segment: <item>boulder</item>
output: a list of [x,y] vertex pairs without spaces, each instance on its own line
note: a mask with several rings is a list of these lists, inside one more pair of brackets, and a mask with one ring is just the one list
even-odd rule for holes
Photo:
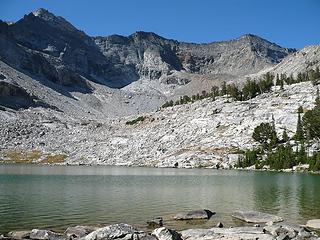
[[81,238],[98,229],[97,227],[85,226],[76,226],[74,227],[68,227],[65,232],[64,234],[67,236],[67,239],[74,239]]
[[215,227],[222,228],[224,227],[223,223],[219,222],[215,225],[217,226]]
[[175,220],[187,220],[204,219],[210,219],[213,214],[214,216],[215,212],[211,212],[210,210],[205,209],[203,210],[199,210],[191,211],[184,213],[179,213],[176,215],[174,217]]
[[272,235],[264,233],[262,228],[250,227],[237,227],[233,228],[222,228],[200,229],[192,229],[186,230],[181,232],[182,239],[187,240],[213,240],[218,239],[233,240],[250,240],[256,239],[263,240],[271,240],[275,238]]
[[149,221],[147,221],[148,227],[162,227],[163,225],[163,219],[162,217],[158,217],[156,218],[155,218]]
[[13,238],[7,237],[1,234],[0,236],[0,240],[11,240]]
[[320,229],[320,219],[315,219],[307,221],[306,226],[314,229]]
[[33,229],[30,234],[30,239],[45,240],[60,240],[64,239],[63,235],[49,230],[45,230]]
[[284,222],[282,223],[277,223],[273,225],[266,226],[263,228],[264,232],[268,233],[274,236],[275,237],[285,239],[289,239],[298,238],[307,239],[311,237],[314,237],[308,230],[301,226],[294,224]]
[[10,237],[12,239],[20,240],[23,239],[30,238],[30,233],[32,232],[28,231],[12,231],[7,234],[9,238]]
[[111,225],[101,228],[98,229],[92,232],[86,236],[81,239],[88,240],[102,240],[123,239],[127,239],[127,238],[131,239],[135,236],[141,233],[142,233],[130,225],[121,223],[122,224],[117,224]]
[[274,222],[280,222],[284,220],[281,217],[274,215],[271,214],[254,211],[237,211],[232,214],[232,217],[242,220],[249,223],[266,223],[271,221]]
[[165,228],[166,227],[160,227],[162,228],[158,228],[153,231],[152,234],[154,236],[159,240],[182,240],[181,237],[181,235],[177,232],[173,230]]

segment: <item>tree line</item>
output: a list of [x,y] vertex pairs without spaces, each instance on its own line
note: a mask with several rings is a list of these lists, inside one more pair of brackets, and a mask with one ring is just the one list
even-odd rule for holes
[[254,98],[260,94],[267,92],[269,92],[273,85],[280,86],[280,89],[284,89],[285,84],[289,85],[298,83],[302,82],[311,81],[313,85],[318,85],[320,82],[320,71],[318,66],[315,70],[312,69],[305,72],[299,72],[295,78],[291,73],[290,77],[285,74],[276,74],[268,73],[264,74],[258,81],[247,78],[245,83],[241,89],[234,83],[228,84],[224,81],[220,87],[216,86],[212,86],[210,93],[204,90],[200,93],[195,94],[191,96],[186,95],[182,96],[179,100],[174,101],[172,100],[165,102],[162,106],[162,108],[171,107],[176,105],[180,105],[190,103],[207,98],[211,98],[214,100],[219,96],[228,96],[238,101],[245,101]]

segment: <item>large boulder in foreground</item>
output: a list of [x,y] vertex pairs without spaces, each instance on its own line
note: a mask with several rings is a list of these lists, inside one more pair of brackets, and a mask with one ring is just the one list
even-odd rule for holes
[[173,230],[165,228],[166,227],[160,227],[162,228],[158,228],[153,231],[152,234],[154,236],[159,240],[182,240],[181,237],[181,235],[177,232]]
[[97,227],[85,226],[81,226],[77,225],[79,226],[69,227],[68,227],[64,233],[68,240],[69,238],[70,240],[84,237],[94,231],[98,229]]
[[25,239],[29,239],[30,237],[30,233],[32,232],[28,231],[12,231],[7,234],[9,238],[10,237],[11,239],[20,240]]
[[212,215],[213,215],[216,213],[206,209],[203,210],[199,210],[191,211],[184,213],[179,213],[174,216],[174,219],[177,220],[188,220],[205,219],[210,219]]
[[63,235],[49,230],[45,230],[33,229],[30,234],[30,239],[45,240],[64,240],[64,236]]
[[313,234],[308,230],[302,226],[297,225],[295,224],[283,222],[274,224],[267,226],[263,227],[265,232],[270,234],[275,237],[283,239],[314,239],[315,235]]
[[315,219],[307,221],[306,226],[314,229],[320,229],[320,219]]
[[242,220],[249,223],[261,223],[274,222],[274,223],[283,221],[283,219],[281,217],[274,215],[266,213],[264,213],[256,211],[237,211],[232,214],[232,217]]
[[275,239],[272,235],[264,233],[263,229],[262,228],[252,227],[236,227],[234,228],[222,228],[200,229],[192,229],[186,230],[181,232],[182,238],[184,240],[216,240],[220,239],[229,240],[253,240],[257,239],[262,240],[271,240]]
[[133,226],[126,224],[120,223],[122,224],[117,224],[111,225],[101,228],[98,229],[92,232],[83,238],[81,239],[88,240],[111,240],[116,239],[127,238],[132,239],[134,235],[137,235],[141,233],[141,232],[134,228]]

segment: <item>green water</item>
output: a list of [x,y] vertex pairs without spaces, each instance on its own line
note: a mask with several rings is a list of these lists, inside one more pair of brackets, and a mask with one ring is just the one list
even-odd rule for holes
[[[193,227],[211,227],[221,220],[227,227],[242,224],[230,216],[231,212],[238,210],[258,210],[279,215],[291,222],[305,224],[306,220],[314,218],[320,218],[320,176],[307,174],[233,171],[192,169],[161,169],[94,166],[96,167],[14,165],[0,165],[0,233],[21,229],[47,228],[62,232],[67,226],[80,225],[102,225],[123,222],[144,228],[146,220],[159,216],[164,217],[166,226],[182,229]],[[208,221],[192,222],[177,222],[170,220],[171,216],[180,211],[201,209],[206,208],[218,213]]]

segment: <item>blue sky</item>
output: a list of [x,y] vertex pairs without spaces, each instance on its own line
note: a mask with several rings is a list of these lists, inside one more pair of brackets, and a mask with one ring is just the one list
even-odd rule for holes
[[232,39],[247,33],[255,34],[274,42],[284,47],[300,48],[306,45],[320,44],[320,0],[160,0],[156,1],[148,0],[48,0],[1,0],[0,7],[0,19],[7,21],[16,21],[24,16],[23,15],[41,7],[45,8],[57,15],[62,16],[78,28],[92,36],[117,34],[128,35],[138,30],[154,32],[165,37],[187,42],[195,42],[200,43]]

